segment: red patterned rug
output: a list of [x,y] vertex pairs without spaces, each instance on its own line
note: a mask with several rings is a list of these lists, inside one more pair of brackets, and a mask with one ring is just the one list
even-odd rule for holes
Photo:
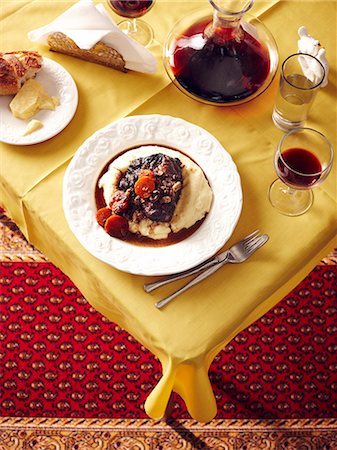
[[[38,253],[30,247],[25,252],[30,262],[16,260],[8,254],[12,251],[8,246],[8,228],[12,247],[18,248],[18,230],[7,221],[7,230],[2,239],[2,254],[6,256],[1,263],[0,294],[0,355],[2,364],[0,384],[0,415],[22,417],[147,418],[143,408],[145,399],[161,377],[161,368],[157,359],[126,332],[94,310],[68,278],[48,261],[33,256]],[[318,265],[295,290],[259,320],[243,331],[218,354],[210,368],[210,375],[218,406],[217,419],[337,418],[337,267],[334,254],[327,264]],[[174,396],[172,419],[190,418],[179,396]]]
[[14,223],[0,209],[0,450],[175,450],[179,448],[186,450],[337,450],[337,297],[336,293],[337,253],[335,249],[302,283],[271,311],[237,336],[215,359],[210,369],[210,375],[218,406],[218,417],[205,425],[189,419],[184,405],[178,396],[174,396],[172,417],[166,422],[147,419],[143,409],[144,400],[162,375],[159,361],[127,333],[105,319],[90,306],[70,280],[50,263],[47,258],[27,243]]

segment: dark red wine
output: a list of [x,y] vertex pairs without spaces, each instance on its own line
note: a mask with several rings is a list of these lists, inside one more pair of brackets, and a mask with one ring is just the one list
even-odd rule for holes
[[287,183],[293,185],[301,187],[308,187],[314,184],[320,177],[320,172],[323,170],[320,162],[316,156],[308,150],[301,148],[290,148],[282,152],[282,157],[279,157],[277,162],[280,178]]
[[139,17],[143,15],[153,6],[154,0],[114,0],[109,0],[109,4],[116,13],[124,17],[135,18]]
[[204,31],[209,24],[210,20],[205,20],[188,28],[181,37],[176,40],[173,50],[173,56],[171,60],[171,67],[175,77],[181,86],[194,95],[208,101],[222,103],[239,101],[251,95],[261,87],[268,76],[270,68],[270,60],[267,48],[241,27],[237,30],[232,28],[218,27],[209,38]]

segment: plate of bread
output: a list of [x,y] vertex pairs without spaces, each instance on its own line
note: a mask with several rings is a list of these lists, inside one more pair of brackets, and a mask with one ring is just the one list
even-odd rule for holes
[[42,142],[53,137],[62,131],[72,119],[76,111],[78,102],[78,92],[74,80],[65,68],[51,59],[43,57],[37,52],[33,51],[0,52],[0,141],[6,143],[14,145],[29,145]]

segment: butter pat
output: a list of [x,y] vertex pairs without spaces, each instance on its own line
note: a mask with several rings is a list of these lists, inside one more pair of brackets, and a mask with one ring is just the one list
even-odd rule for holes
[[40,100],[39,109],[51,110],[55,110],[56,106],[60,105],[59,104],[59,100],[58,97],[54,96],[50,97],[45,93],[41,96]]
[[59,103],[57,97],[50,97],[41,85],[34,79],[29,79],[22,87],[13,99],[9,105],[12,112],[15,117],[22,119],[29,119],[40,110],[43,109],[54,110]]
[[28,135],[37,130],[44,126],[43,125],[41,121],[34,119],[28,123],[28,124],[22,136],[24,136]]

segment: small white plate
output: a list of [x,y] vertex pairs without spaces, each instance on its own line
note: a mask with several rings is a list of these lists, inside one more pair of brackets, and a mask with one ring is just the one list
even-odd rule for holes
[[[242,205],[242,193],[240,179],[237,169],[231,157],[214,137],[202,128],[178,118],[158,115],[129,116],[117,121],[96,132],[82,144],[75,154],[65,173],[63,187],[63,208],[70,228],[79,241],[92,255],[118,269],[130,273],[142,275],[165,275],[188,269],[212,256],[224,245],[231,235],[240,216]],[[147,144],[163,145],[181,151],[191,157],[203,170],[213,191],[213,199],[210,211],[201,226],[189,237],[178,243],[161,247],[139,246],[111,237],[96,223],[95,186],[100,173],[106,164],[116,155],[130,148]]]
[[[60,103],[54,111],[46,110],[42,110],[35,114],[31,119],[25,120],[15,118],[11,112],[9,105],[14,96],[0,96],[0,142],[16,145],[29,145],[39,143],[51,138],[61,132],[68,124],[72,119],[76,111],[78,100],[78,93],[76,85],[73,79],[63,66],[48,58],[43,57],[43,64],[41,69],[37,74],[36,79],[45,89],[50,96],[58,96]],[[43,123],[43,127],[25,136],[22,136],[25,130],[27,125],[33,118],[39,120]]]

